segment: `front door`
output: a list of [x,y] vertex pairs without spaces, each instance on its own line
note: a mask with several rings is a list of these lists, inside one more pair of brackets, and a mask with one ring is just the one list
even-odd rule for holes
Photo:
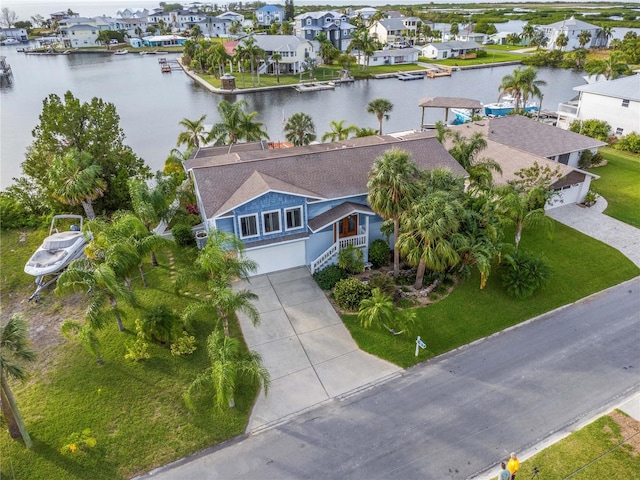
[[357,234],[358,222],[358,214],[352,214],[338,221],[337,226],[338,234],[338,238],[343,238],[353,236]]

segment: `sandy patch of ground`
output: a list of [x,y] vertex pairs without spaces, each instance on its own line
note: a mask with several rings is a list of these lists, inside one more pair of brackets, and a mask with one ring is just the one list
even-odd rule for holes
[[617,411],[613,411],[609,416],[620,426],[620,433],[623,439],[629,439],[623,442],[631,447],[631,453],[634,457],[640,455],[640,422],[631,417]]

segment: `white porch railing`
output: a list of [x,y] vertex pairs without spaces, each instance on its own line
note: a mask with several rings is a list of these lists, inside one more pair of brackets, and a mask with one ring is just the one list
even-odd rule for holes
[[338,254],[339,250],[347,247],[351,245],[357,248],[366,247],[367,245],[367,239],[368,235],[365,233],[354,236],[341,238],[327,249],[319,256],[311,262],[310,269],[312,274],[331,261],[334,256]]

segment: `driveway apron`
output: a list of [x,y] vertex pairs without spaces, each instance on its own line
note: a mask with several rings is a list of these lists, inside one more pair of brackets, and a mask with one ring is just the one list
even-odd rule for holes
[[640,267],[640,230],[632,226],[610,217],[603,213],[607,206],[606,198],[598,197],[597,203],[592,207],[587,208],[574,204],[561,206],[547,211],[547,215],[562,223],[598,240],[618,250]]
[[323,292],[316,284],[305,266],[253,277],[249,282],[238,282],[233,285],[235,290],[249,289],[259,297],[254,303],[260,315],[260,323],[255,327],[248,317],[239,312],[238,316],[245,340],[249,348],[262,356],[263,363],[270,373],[271,385],[266,396],[262,390],[257,400],[247,428],[247,432],[255,432],[286,420],[290,417],[335,397],[340,397],[400,374],[401,368],[360,350]]

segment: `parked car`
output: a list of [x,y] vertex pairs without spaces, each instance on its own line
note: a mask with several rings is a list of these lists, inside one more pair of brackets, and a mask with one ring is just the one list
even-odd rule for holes
[[116,45],[120,43],[119,42],[117,39],[111,39],[109,43],[112,45]]

